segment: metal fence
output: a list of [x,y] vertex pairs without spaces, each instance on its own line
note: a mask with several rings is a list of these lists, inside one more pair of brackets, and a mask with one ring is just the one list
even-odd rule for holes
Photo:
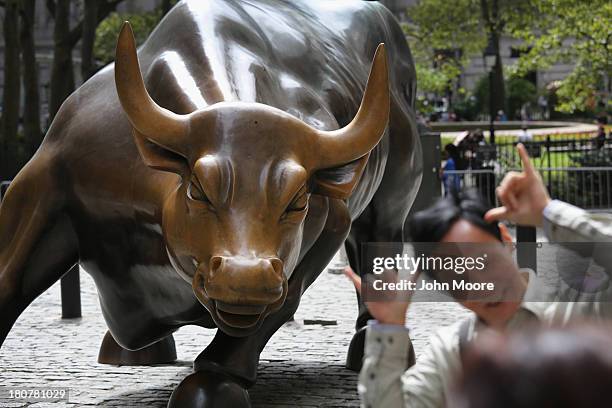
[[[556,198],[587,209],[602,209],[612,208],[612,139],[577,136],[556,139],[548,136],[544,139],[536,139],[524,143],[535,166],[540,173],[552,197]],[[496,205],[495,187],[500,183],[504,175],[510,171],[520,171],[521,163],[516,147],[517,141],[503,142],[492,145],[469,146],[460,150],[458,170],[444,172],[442,178],[443,189],[447,190],[453,185],[457,188],[476,188],[490,205]]]
[[576,167],[554,168],[543,168],[539,169],[544,181],[547,186],[550,193],[551,197],[565,201],[583,208],[594,209],[612,208],[612,167],[608,166],[602,167]]
[[485,169],[475,170],[469,169],[467,170],[460,170],[444,171],[442,178],[443,182],[442,185],[444,194],[447,194],[451,189],[455,188],[459,190],[471,188],[478,190],[482,197],[492,206],[496,204],[495,190],[500,176],[492,169]]
[[[603,165],[612,165],[612,138],[586,138],[577,136],[571,138],[553,139],[549,136],[543,140],[536,140],[523,143],[526,147],[536,166],[542,168],[575,167],[597,167]],[[495,158],[501,167],[510,168],[520,167],[520,160],[516,148],[517,142],[506,142],[495,144]],[[484,146],[485,150],[493,148],[493,146]]]
[[[552,198],[558,199],[586,209],[607,209],[612,208],[612,166],[592,167],[577,168],[565,167],[543,168],[538,169],[545,183]],[[443,186],[445,193],[453,184],[460,189],[469,188],[477,189],[483,198],[492,206],[498,204],[495,193],[495,189],[501,181],[506,172],[492,169],[480,170],[465,170],[445,171],[443,177]]]

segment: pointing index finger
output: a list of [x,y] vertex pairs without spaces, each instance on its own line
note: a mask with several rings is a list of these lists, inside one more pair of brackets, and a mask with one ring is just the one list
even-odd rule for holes
[[525,173],[531,174],[535,173],[535,169],[533,165],[525,147],[522,143],[518,143],[517,147],[521,160],[523,169]]

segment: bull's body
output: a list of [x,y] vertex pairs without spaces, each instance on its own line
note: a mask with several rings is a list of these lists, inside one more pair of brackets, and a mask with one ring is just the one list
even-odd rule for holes
[[[363,174],[349,201],[349,215],[336,211],[335,200],[313,194],[305,223],[298,265],[290,275],[288,299],[280,312],[270,315],[258,332],[239,339],[220,332],[201,358],[203,368],[211,361],[248,381],[254,381],[258,353],[272,334],[296,310],[300,297],[340,247],[354,224],[347,246],[351,262],[355,267],[360,242],[401,240],[402,225],[418,187],[420,175],[420,150],[412,108],[415,89],[414,67],[401,30],[389,12],[379,4],[357,1],[183,1],[163,20],[138,53],[147,90],[158,104],[177,113],[185,114],[222,101],[256,102],[276,107],[323,131],[349,124],[358,109],[374,50],[379,43],[386,42],[390,68],[391,110],[388,132],[371,154]],[[0,305],[10,318],[8,326],[0,327],[0,340],[26,305],[77,262],[95,279],[108,328],[120,345],[131,350],[145,347],[189,323],[214,328],[214,322],[170,261],[162,233],[161,207],[181,180],[176,175],[148,168],[139,156],[128,120],[118,100],[112,64],[100,72],[75,92],[60,109],[38,153],[15,180],[0,211],[0,277],[12,285],[0,285]],[[14,233],[31,242],[15,242]]]

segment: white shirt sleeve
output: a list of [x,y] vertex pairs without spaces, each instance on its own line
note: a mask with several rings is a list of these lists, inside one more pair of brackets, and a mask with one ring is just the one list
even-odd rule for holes
[[407,408],[436,407],[444,407],[449,383],[460,368],[458,325],[453,325],[442,329],[431,338],[428,347],[419,356],[417,363],[411,367],[407,368],[410,345],[409,331],[396,325],[394,330],[389,326],[372,324],[367,327],[364,363],[359,379],[358,391],[360,395],[362,407],[403,407]]
[[557,200],[552,200],[543,211],[544,221],[544,230],[547,237],[554,242],[612,242],[612,214],[602,213],[591,213],[570,204]]
[[401,376],[407,370],[411,342],[408,329],[400,326],[382,325],[375,322],[369,322],[366,332],[365,348],[363,365],[359,377],[358,389],[362,407],[403,407],[401,381]]

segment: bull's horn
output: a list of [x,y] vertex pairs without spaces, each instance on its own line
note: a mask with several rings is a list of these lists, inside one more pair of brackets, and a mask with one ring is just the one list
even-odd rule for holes
[[126,21],[122,27],[116,47],[115,76],[116,87],[121,104],[133,127],[140,133],[151,139],[152,141],[172,150],[172,146],[176,146],[184,137],[187,131],[187,120],[185,116],[176,114],[160,106],[152,99],[147,91],[142,77],[138,60],[133,32],[130,24]]
[[377,48],[372,65],[364,95],[359,109],[354,119],[346,127],[333,131],[319,131],[320,162],[320,168],[331,167],[351,162],[369,153],[379,142],[383,135],[389,119],[390,101],[387,61],[385,47],[382,42]]

